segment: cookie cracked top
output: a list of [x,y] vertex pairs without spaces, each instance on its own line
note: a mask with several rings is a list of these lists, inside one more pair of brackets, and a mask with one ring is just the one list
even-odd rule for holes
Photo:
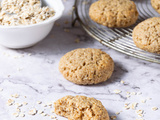
[[63,76],[68,80],[74,83],[79,84],[87,85],[88,84],[95,84],[106,81],[106,80],[110,78],[114,69],[114,63],[112,59],[109,55],[102,51],[98,49],[87,48],[83,48],[81,49],[77,49],[67,53],[61,58],[59,65],[59,69]]
[[90,18],[94,21],[105,26],[112,27],[127,27],[133,25],[136,21],[138,17],[138,12],[136,8],[136,6],[134,2],[130,0],[100,0],[98,1],[97,1],[90,6],[89,13]]
[[156,53],[160,54],[160,17],[152,17],[154,18],[150,18],[142,22],[135,27],[133,31],[133,34],[132,34],[134,42],[136,45],[138,47],[149,52]]

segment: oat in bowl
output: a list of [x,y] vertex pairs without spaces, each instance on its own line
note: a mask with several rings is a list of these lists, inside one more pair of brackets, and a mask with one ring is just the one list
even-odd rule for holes
[[2,45],[11,48],[24,48],[29,47],[37,43],[43,39],[48,35],[51,30],[53,26],[55,21],[61,17],[64,10],[64,8],[63,4],[61,0],[42,0],[42,6],[40,0],[0,0],[1,4],[0,13],[0,37],[1,35],[0,44]]

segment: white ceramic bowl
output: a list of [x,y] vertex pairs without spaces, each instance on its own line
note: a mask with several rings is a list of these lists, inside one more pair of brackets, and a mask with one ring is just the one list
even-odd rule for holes
[[4,26],[0,25],[0,44],[6,47],[11,48],[16,48],[14,49],[22,48],[26,48],[34,45],[42,40],[48,35],[52,28],[54,24],[54,22],[62,16],[64,10],[64,6],[61,0],[42,0],[46,5],[54,9],[55,11],[55,16],[45,21],[41,22],[37,24],[22,26]]

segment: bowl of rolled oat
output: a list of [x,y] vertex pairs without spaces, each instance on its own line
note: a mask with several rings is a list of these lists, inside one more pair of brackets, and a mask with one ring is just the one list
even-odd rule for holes
[[18,49],[19,48],[26,48],[34,45],[42,40],[48,35],[52,28],[54,24],[54,22],[62,16],[64,9],[64,8],[63,4],[61,0],[11,0],[0,0],[0,44],[6,47]]

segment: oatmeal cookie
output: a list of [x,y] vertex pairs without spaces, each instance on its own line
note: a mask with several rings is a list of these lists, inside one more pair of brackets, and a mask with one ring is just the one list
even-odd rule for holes
[[106,80],[110,78],[114,69],[114,63],[112,59],[109,55],[102,51],[98,49],[86,48],[87,49],[83,48],[84,49],[77,49],[70,52],[69,52],[62,57],[59,64],[59,69],[60,71],[66,79],[74,83],[79,84],[87,85],[88,84],[95,84],[106,81]]
[[159,13],[160,13],[160,0],[151,0],[152,7]]
[[93,98],[91,98],[83,96],[67,96],[58,100],[54,103],[55,113],[58,115],[63,116],[67,118],[69,119],[67,120],[109,120],[109,116],[107,111],[100,101]]
[[138,48],[139,46],[139,48],[149,52],[156,53],[160,54],[160,17],[153,17],[155,18],[150,18],[144,21],[139,24],[134,28],[132,36],[133,36],[134,43],[135,43]]
[[112,27],[128,27],[134,24],[137,20],[139,15],[134,2],[129,0],[101,0],[97,1],[90,6],[89,13],[90,18],[94,21],[105,26]]

